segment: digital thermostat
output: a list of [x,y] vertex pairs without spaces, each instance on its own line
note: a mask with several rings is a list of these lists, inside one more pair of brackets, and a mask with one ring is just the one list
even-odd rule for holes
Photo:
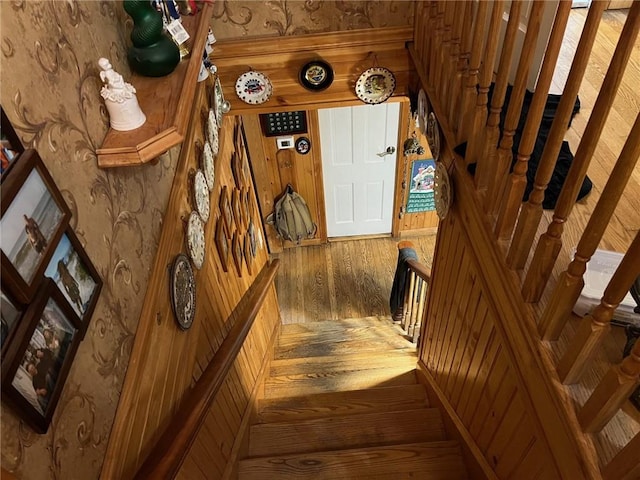
[[292,136],[282,136],[276,138],[276,143],[279,150],[283,149],[287,149],[294,148],[294,137]]

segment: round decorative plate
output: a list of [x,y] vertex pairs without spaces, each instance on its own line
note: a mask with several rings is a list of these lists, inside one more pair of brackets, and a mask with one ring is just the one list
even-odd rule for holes
[[218,152],[219,144],[218,129],[216,117],[213,109],[210,109],[209,112],[207,124],[207,139],[211,146],[212,151],[215,156]]
[[171,274],[171,302],[174,315],[180,328],[187,330],[192,324],[195,316],[196,298],[196,290],[194,273],[187,256],[183,254],[178,254],[173,262]]
[[202,167],[207,186],[210,193],[214,187],[215,174],[214,165],[214,155],[210,145],[208,141],[205,141],[202,156]]
[[435,160],[438,160],[440,152],[440,132],[438,122],[433,111],[428,116],[426,134],[427,140],[432,154]]
[[253,104],[255,105],[264,103],[269,100],[272,93],[272,86],[270,80],[263,73],[255,71],[250,71],[241,75],[237,80],[235,86],[236,93],[241,100],[249,104]]
[[203,265],[205,256],[205,242],[204,225],[200,217],[197,212],[192,211],[189,217],[187,227],[187,241],[189,254],[196,268],[201,269]]
[[395,91],[396,83],[395,77],[391,71],[383,67],[373,67],[362,73],[357,81],[355,90],[356,94],[364,103],[375,104],[381,103],[388,99]]
[[298,153],[302,155],[304,155],[308,154],[311,148],[311,143],[308,137],[300,137],[296,140],[295,144],[295,148]]
[[323,90],[329,87],[333,81],[334,77],[332,67],[324,61],[316,60],[317,61],[312,61],[304,65],[301,70],[299,76],[301,84],[306,88],[310,90],[319,91]]
[[196,209],[201,219],[205,223],[208,221],[210,213],[210,194],[205,175],[202,170],[198,170],[195,175],[194,180],[194,196]]
[[434,182],[434,196],[436,211],[439,218],[444,219],[447,215],[451,205],[453,197],[453,191],[449,175],[445,166],[442,162],[438,162],[436,166]]
[[426,136],[428,111],[429,109],[427,97],[425,91],[421,88],[418,97],[417,115],[418,119],[418,125],[420,132]]

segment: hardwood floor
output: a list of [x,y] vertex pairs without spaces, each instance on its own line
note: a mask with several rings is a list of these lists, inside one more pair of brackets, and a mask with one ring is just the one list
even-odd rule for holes
[[[397,240],[390,238],[375,238],[333,242],[323,245],[289,249],[275,256],[280,259],[281,264],[276,283],[283,324],[379,316],[389,316],[389,298],[397,261]],[[419,260],[431,268],[436,235],[432,235],[402,238],[414,242]]]

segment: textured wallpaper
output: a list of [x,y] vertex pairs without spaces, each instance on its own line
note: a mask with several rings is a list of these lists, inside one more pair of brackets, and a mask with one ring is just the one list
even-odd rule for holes
[[[1,411],[1,464],[22,479],[98,479],[145,293],[149,273],[159,239],[162,218],[179,152],[177,148],[160,158],[158,164],[126,169],[101,170],[97,168],[95,154],[107,132],[108,118],[99,91],[101,85],[97,60],[104,55],[127,80],[131,74],[125,59],[131,22],[118,1],[67,1],[3,0],[0,4],[1,30],[0,101],[24,144],[38,150],[72,211],[71,223],[104,281],[102,293],[88,331],[79,348],[48,433],[37,435],[2,404]],[[212,22],[218,38],[272,35],[286,35],[411,24],[413,9],[412,2],[316,1],[236,1],[218,0]]]

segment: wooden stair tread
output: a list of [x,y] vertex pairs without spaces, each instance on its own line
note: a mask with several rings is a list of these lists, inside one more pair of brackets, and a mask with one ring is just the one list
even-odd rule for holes
[[456,442],[448,441],[438,441],[335,451],[328,451],[248,459],[239,462],[239,480],[264,480],[269,479],[304,480],[308,479],[321,480],[390,480],[416,479],[425,480],[463,480],[467,478],[462,458]]
[[398,336],[393,336],[373,338],[341,338],[337,334],[330,336],[324,336],[304,338],[295,342],[285,343],[281,343],[277,346],[274,359],[346,355],[350,354],[368,352],[381,352],[386,350],[399,349],[405,349],[412,345],[408,341]]
[[286,396],[296,397],[324,392],[356,390],[369,388],[416,384],[415,369],[405,365],[347,372],[325,373],[321,372],[314,374],[288,375],[268,378],[265,382],[264,391],[264,398],[288,397]]
[[342,372],[380,368],[404,365],[410,365],[413,369],[417,362],[417,352],[415,348],[406,350],[402,349],[379,352],[363,352],[346,355],[334,356],[326,356],[299,358],[284,358],[272,360],[269,373],[272,377],[310,373],[327,372]]
[[298,397],[289,397],[273,399],[264,399],[259,402],[255,422],[263,423],[302,419],[319,418],[330,415],[334,416],[370,412],[385,412],[411,410],[428,406],[426,391],[421,384],[397,386],[347,391],[330,392]]
[[361,319],[349,319],[301,323],[287,324],[282,326],[281,335],[285,337],[289,336],[313,333],[320,333],[336,331],[358,332],[361,333],[363,329],[376,329],[376,334],[382,334],[386,333],[395,335],[403,333],[402,329],[396,324],[394,324],[390,317],[368,317]]
[[282,422],[258,424],[250,426],[249,445],[249,457],[296,453],[316,451],[320,448],[327,450],[368,447],[401,443],[411,443],[443,440],[445,434],[439,410],[431,407],[412,410],[393,412],[379,412]]

